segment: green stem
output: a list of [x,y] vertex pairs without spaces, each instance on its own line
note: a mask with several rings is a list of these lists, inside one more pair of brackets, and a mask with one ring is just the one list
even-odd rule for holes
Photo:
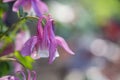
[[12,30],[12,33],[15,33],[19,28],[19,24],[23,24],[24,23],[28,20],[38,20],[38,18],[36,17],[26,16],[28,17],[21,18],[18,22],[14,24],[7,30],[2,34],[0,35],[0,39],[1,39],[6,35],[10,33]]
[[16,59],[12,58],[8,58],[2,57],[1,56],[0,61],[16,61]]
[[16,61],[16,59],[15,59],[13,54],[8,54],[10,55],[7,55],[0,57],[0,61]]

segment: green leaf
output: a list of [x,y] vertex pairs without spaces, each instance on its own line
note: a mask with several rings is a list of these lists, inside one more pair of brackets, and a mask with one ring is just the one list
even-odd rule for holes
[[26,56],[24,57],[17,51],[15,51],[14,54],[15,56],[18,60],[25,68],[32,69],[32,64],[34,61],[30,56]]
[[0,62],[0,77],[8,74],[10,70],[10,66],[8,62]]
[[8,9],[8,4],[4,3],[1,1],[0,2],[0,18],[2,18],[4,14]]

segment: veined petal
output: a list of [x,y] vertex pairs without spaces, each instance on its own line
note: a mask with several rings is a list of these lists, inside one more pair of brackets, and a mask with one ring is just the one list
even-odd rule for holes
[[9,2],[14,1],[16,0],[3,0],[3,2]]
[[36,13],[36,15],[40,17],[41,15],[49,11],[48,10],[48,9],[46,4],[39,0],[32,0],[32,5],[34,9],[34,10]]
[[73,54],[75,53],[70,49],[65,40],[61,37],[57,36],[56,38],[55,36],[57,44],[66,50],[68,53]]
[[25,1],[26,0],[18,0],[14,3],[13,7],[13,11],[16,12],[20,9],[18,8],[23,5]]
[[30,55],[32,53],[35,46],[37,42],[37,36],[34,36],[28,40],[24,45],[21,51],[21,54],[24,56]]

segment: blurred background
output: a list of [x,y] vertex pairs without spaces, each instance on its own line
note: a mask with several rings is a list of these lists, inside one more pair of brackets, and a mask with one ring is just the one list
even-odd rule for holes
[[[34,68],[37,73],[37,80],[120,80],[120,28],[120,0],[44,0],[47,4],[49,7],[50,13],[55,20],[55,31],[56,35],[62,36],[67,42],[71,49],[75,52],[75,53],[74,57],[66,53],[63,49],[59,47],[58,52],[59,50],[60,57],[56,58],[56,59],[52,64],[48,64],[48,59],[44,58],[42,58],[36,61],[33,65]],[[13,23],[16,19],[14,16],[14,19],[9,18],[5,21],[7,25],[11,25],[11,23]],[[35,31],[36,31],[34,27],[30,27],[31,34],[33,35]],[[7,16],[12,17],[10,16],[15,14],[16,13],[11,13],[11,11],[7,11]],[[8,8],[12,8],[11,7],[9,7],[13,5],[9,4]]]

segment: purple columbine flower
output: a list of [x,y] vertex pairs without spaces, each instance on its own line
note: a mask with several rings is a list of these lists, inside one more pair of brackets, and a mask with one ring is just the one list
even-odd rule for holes
[[[49,58],[49,63],[52,63],[54,60],[57,54],[57,46],[60,46],[68,52],[68,53],[73,54],[75,53],[73,52],[72,51],[68,46],[64,39],[62,37],[56,36],[55,35],[53,29],[54,25],[52,17],[51,19],[50,16],[42,16],[44,17],[40,17],[38,22],[37,29],[37,35],[32,37],[25,43],[23,49],[22,47],[21,53],[23,56],[27,56],[33,54],[35,50],[36,52],[37,50],[38,54],[45,54],[45,53],[47,54],[48,52],[49,56],[48,54]],[[45,20],[45,24],[43,26],[42,21]]]
[[3,2],[7,2],[16,1],[13,6],[13,10],[14,12],[18,12],[20,6],[22,6],[24,10],[28,12],[29,10],[30,12],[30,10],[33,6],[34,12],[35,10],[36,15],[40,17],[41,15],[47,12],[48,12],[48,8],[46,4],[40,0],[3,0]]

